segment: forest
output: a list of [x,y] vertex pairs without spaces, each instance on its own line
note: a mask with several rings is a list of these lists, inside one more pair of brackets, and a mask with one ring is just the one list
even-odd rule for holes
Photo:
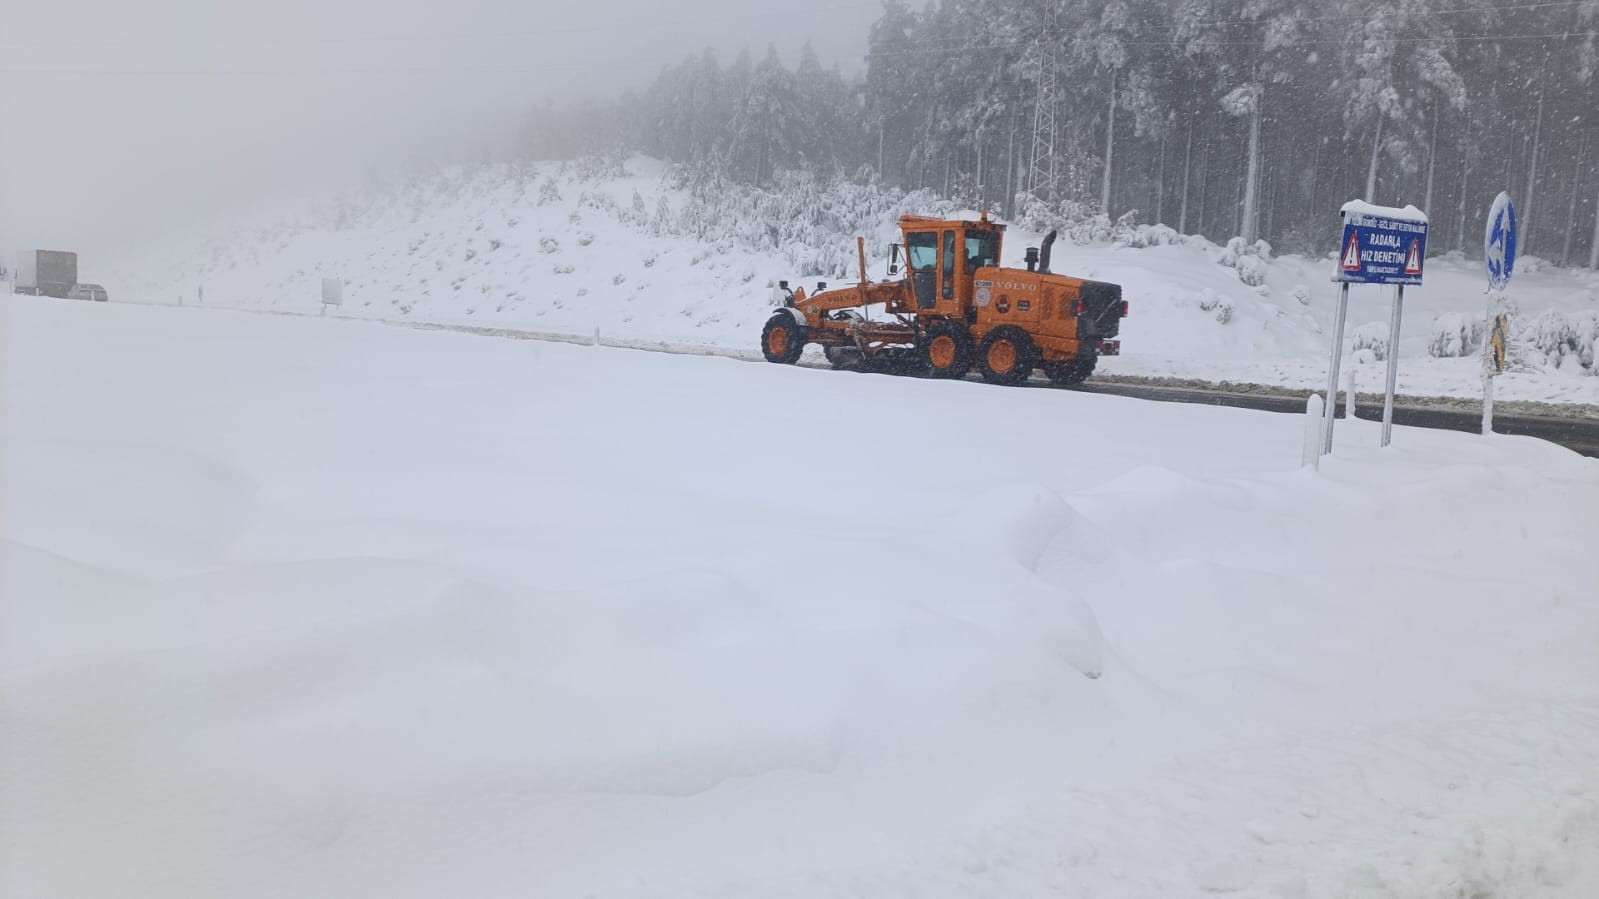
[[531,111],[518,151],[541,159],[633,150],[678,163],[688,178],[771,187],[788,171],[941,194],[958,202],[1011,215],[1042,204],[1064,221],[1091,215],[1161,224],[1223,242],[1235,235],[1292,252],[1327,252],[1337,238],[1337,208],[1347,199],[1421,207],[1431,217],[1430,253],[1479,248],[1485,210],[1499,190],[1511,192],[1521,219],[1521,250],[1561,264],[1599,266],[1599,0],[1030,0],[940,0],[918,11],[901,0],[887,0],[871,31],[863,74],[850,77],[822,65],[809,45],[742,54],[726,65],[708,50],[666,69],[648,87],[608,102]]

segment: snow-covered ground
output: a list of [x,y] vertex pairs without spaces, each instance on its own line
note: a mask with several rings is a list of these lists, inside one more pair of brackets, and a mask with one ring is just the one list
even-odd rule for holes
[[[344,200],[300,217],[180,253],[167,245],[134,261],[105,265],[113,298],[193,304],[202,286],[205,304],[314,312],[319,308],[322,277],[346,281],[344,313],[361,317],[457,323],[690,343],[753,351],[769,308],[770,285],[780,277],[811,287],[819,278],[835,283],[855,278],[854,237],[867,237],[873,277],[882,277],[898,213],[959,214],[950,204],[924,194],[905,196],[845,185],[827,190],[804,181],[767,193],[734,188],[706,193],[673,186],[664,165],[634,158],[623,169],[592,162],[491,167],[448,174]],[[1123,283],[1133,314],[1124,324],[1122,357],[1105,361],[1107,372],[1323,387],[1337,287],[1330,281],[1333,259],[1244,254],[1163,229],[1081,229],[1056,247],[1054,269]],[[1495,391],[1501,398],[1599,404],[1593,354],[1599,334],[1599,272],[1558,269],[1526,256],[1512,284],[1517,369],[1501,378]],[[1449,254],[1429,259],[1425,286],[1407,289],[1398,390],[1409,395],[1480,396],[1480,327],[1486,308],[1481,264]],[[1359,390],[1379,390],[1384,376],[1391,288],[1353,288],[1346,343]],[[1014,227],[1007,236],[1004,263],[1017,266],[1038,234]]]
[[1297,416],[385,328],[361,322],[7,298],[0,335],[0,895],[23,897],[639,897],[918,896],[1593,897],[1599,886],[1599,464],[1536,440],[1397,428],[1394,447],[1376,450],[1375,425],[1348,421],[1320,474],[1300,469]]

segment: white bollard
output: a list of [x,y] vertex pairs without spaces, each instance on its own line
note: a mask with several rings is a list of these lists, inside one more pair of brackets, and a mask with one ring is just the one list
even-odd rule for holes
[[594,330],[593,339],[591,345],[594,346],[600,346],[600,330],[597,325]]
[[1319,461],[1323,444],[1323,400],[1319,394],[1313,393],[1307,398],[1302,449],[1302,467],[1308,466],[1319,471]]
[[1351,368],[1345,374],[1344,397],[1345,409],[1343,417],[1347,420],[1355,418],[1356,404],[1355,370]]
[[1483,378],[1483,386],[1484,396],[1482,407],[1481,435],[1489,435],[1493,433],[1493,405],[1494,401],[1493,390],[1493,378],[1490,374],[1484,373]]

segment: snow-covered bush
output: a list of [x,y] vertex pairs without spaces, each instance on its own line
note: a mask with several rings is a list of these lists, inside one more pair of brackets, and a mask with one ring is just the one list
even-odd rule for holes
[[1472,355],[1480,351],[1484,329],[1484,322],[1482,317],[1463,313],[1448,313],[1437,317],[1433,323],[1428,349],[1429,355],[1436,358],[1462,357]]
[[1240,281],[1252,287],[1259,287],[1264,286],[1267,275],[1267,262],[1258,256],[1246,255],[1239,257],[1236,267]]
[[1567,315],[1552,311],[1547,311],[1527,321],[1521,328],[1513,328],[1516,334],[1516,341],[1530,361],[1555,368],[1564,368],[1574,362],[1592,373],[1599,374],[1595,367],[1595,345],[1599,338],[1599,312],[1588,311]]
[[1360,325],[1351,331],[1351,351],[1357,353],[1363,350],[1369,350],[1372,358],[1377,361],[1386,360],[1388,355],[1390,325],[1384,322],[1374,321]]
[[1198,306],[1202,311],[1214,313],[1216,320],[1222,324],[1228,323],[1231,319],[1234,309],[1234,304],[1231,299],[1220,295],[1207,287],[1198,297],[1196,301]]
[[551,236],[545,236],[540,238],[539,243],[540,252],[547,254],[552,254],[560,251],[560,247],[559,241]]
[[1218,264],[1233,268],[1237,271],[1240,281],[1251,287],[1259,287],[1265,283],[1272,249],[1271,244],[1264,240],[1258,240],[1252,244],[1246,244],[1241,237],[1232,237],[1216,255],[1215,260]]
[[1296,284],[1293,289],[1293,297],[1302,305],[1309,305],[1311,298],[1310,288],[1306,285],[1302,284]]
[[536,205],[542,206],[560,202],[562,198],[557,185],[553,177],[547,176],[540,186]]
[[1180,245],[1187,243],[1187,238],[1175,229],[1165,225],[1157,224],[1155,225],[1137,225],[1116,231],[1115,241],[1118,246],[1133,248],[1145,248],[1157,246]]

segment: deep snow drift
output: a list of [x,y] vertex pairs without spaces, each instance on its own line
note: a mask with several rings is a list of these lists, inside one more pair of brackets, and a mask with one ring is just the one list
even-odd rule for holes
[[55,897],[995,896],[1594,896],[1599,880],[1599,464],[1535,440],[1397,428],[1394,447],[1377,451],[1375,425],[1347,422],[1320,474],[1299,470],[1297,416],[382,328],[369,323],[7,298],[0,379],[0,896]]
[[[895,238],[894,221],[900,213],[975,215],[926,193],[903,195],[847,185],[826,188],[799,178],[768,193],[741,188],[675,188],[665,166],[639,157],[619,166],[590,161],[458,170],[393,189],[341,200],[323,209],[180,254],[167,247],[121,268],[123,281],[107,280],[115,299],[194,303],[202,286],[206,304],[316,312],[323,276],[345,279],[345,315],[481,325],[710,345],[754,352],[774,279],[840,282],[856,278],[855,236],[867,237],[872,277],[885,276],[884,248]],[[1323,387],[1336,286],[1330,282],[1335,260],[1285,256],[1178,235],[1168,228],[1075,225],[1055,249],[1055,270],[1123,283],[1134,313],[1124,324],[1123,357],[1105,361],[1106,372]],[[1599,338],[1599,272],[1556,269],[1524,256],[1512,285],[1515,370],[1499,380],[1499,398],[1599,404],[1593,345]],[[1426,285],[1406,289],[1399,390],[1407,395],[1481,396],[1477,352],[1486,308],[1482,264],[1448,254],[1427,260]],[[1359,390],[1379,390],[1384,377],[1391,289],[1363,286],[1353,288],[1346,343]],[[1014,226],[1006,239],[1004,263],[1020,267],[1025,246],[1039,244],[1038,233]]]

